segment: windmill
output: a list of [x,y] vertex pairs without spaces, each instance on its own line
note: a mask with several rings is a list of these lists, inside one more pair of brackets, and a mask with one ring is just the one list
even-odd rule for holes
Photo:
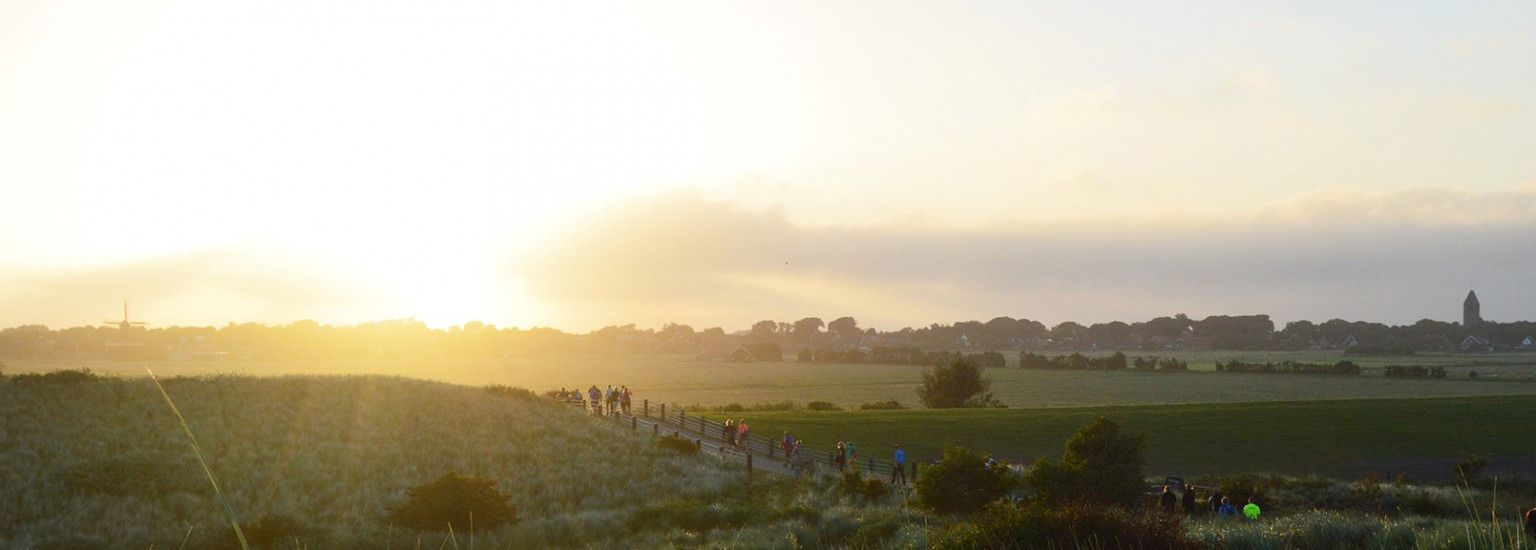
[[123,317],[122,321],[104,320],[103,324],[107,326],[114,326],[120,329],[124,334],[126,339],[126,334],[132,327],[143,327],[147,323],[139,321],[130,321],[128,305],[130,304],[126,300],[123,304]]

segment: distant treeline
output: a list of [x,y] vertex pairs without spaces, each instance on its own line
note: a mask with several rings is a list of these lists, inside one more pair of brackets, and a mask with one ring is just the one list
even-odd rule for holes
[[1006,358],[1003,353],[991,351],[974,353],[947,351],[930,352],[917,348],[885,348],[881,347],[865,351],[859,349],[803,348],[797,354],[798,361],[806,363],[877,364],[912,365],[934,366],[948,363],[955,359],[962,358],[979,367],[1006,367]]
[[929,365],[929,357],[912,358],[911,349],[924,354],[944,351],[1015,350],[1051,351],[1282,350],[1326,349],[1375,354],[1409,354],[1425,351],[1479,351],[1536,348],[1523,345],[1527,337],[1536,337],[1536,322],[1483,322],[1474,327],[1425,319],[1411,325],[1397,326],[1335,319],[1321,323],[1294,321],[1278,330],[1268,315],[1210,316],[1196,320],[1181,314],[1132,323],[1115,321],[1085,325],[1069,321],[1050,326],[1034,320],[1005,317],[885,331],[860,326],[854,318],[845,316],[826,322],[815,316],[792,322],[763,320],[731,333],[721,327],[696,329],[686,324],[667,323],[658,329],[617,324],[581,334],[546,328],[508,328],[475,321],[438,330],[413,319],[392,320],[344,326],[327,325],[307,320],[284,324],[233,323],[220,327],[155,327],[106,325],[53,329],[39,324],[0,329],[0,357],[111,356],[129,359],[223,354],[238,358],[341,358],[495,357],[512,355],[639,354],[689,354],[732,345],[776,345],[790,355],[809,348],[816,363],[824,353],[863,357],[864,361]]
[[1186,371],[1188,367],[1187,363],[1171,357],[1140,357],[1128,358],[1124,353],[1118,352],[1105,357],[1091,358],[1078,353],[1066,355],[1047,356],[1026,351],[1021,352],[1019,366],[1025,369],[1076,370],[1125,370],[1131,367],[1143,371]]
[[1316,375],[1331,375],[1360,376],[1362,368],[1351,361],[1343,360],[1330,364],[1303,363],[1288,361],[1277,363],[1268,362],[1264,363],[1245,363],[1234,359],[1226,362],[1215,362],[1216,372],[1241,373],[1297,374]]
[[1425,378],[1444,379],[1448,377],[1446,369],[1442,367],[1406,366],[1392,365],[1384,368],[1384,375],[1388,377],[1401,378]]

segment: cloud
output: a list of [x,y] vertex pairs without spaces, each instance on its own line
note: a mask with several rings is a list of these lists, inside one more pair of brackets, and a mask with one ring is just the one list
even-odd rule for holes
[[1227,218],[1057,224],[962,230],[930,227],[796,225],[779,212],[755,210],[682,193],[629,202],[566,232],[518,268],[518,275],[562,323],[580,326],[622,321],[656,324],[669,320],[742,327],[754,320],[849,314],[882,328],[1008,315],[1048,320],[1132,320],[1184,311],[1192,315],[1269,313],[1280,319],[1341,317],[1396,322],[1455,317],[1467,285],[1476,282],[1492,319],[1536,318],[1536,187],[1477,194],[1435,188],[1380,194],[1335,192],[1309,195]]
[[121,301],[132,301],[133,317],[153,323],[166,318],[177,324],[217,324],[261,320],[272,322],[337,314],[362,301],[354,290],[320,270],[308,268],[276,253],[231,248],[202,250],[181,255],[94,267],[13,270],[0,274],[0,324],[42,323],[61,327],[119,318]]

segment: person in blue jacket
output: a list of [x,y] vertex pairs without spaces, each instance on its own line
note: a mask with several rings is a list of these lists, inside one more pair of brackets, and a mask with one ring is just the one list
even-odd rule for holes
[[890,483],[897,484],[899,479],[899,484],[905,486],[907,483],[905,472],[905,453],[899,444],[894,445],[894,463]]

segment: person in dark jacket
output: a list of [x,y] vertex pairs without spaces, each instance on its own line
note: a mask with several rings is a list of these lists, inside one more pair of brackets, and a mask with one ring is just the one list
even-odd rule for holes
[[1183,489],[1183,493],[1181,498],[1183,510],[1187,515],[1197,515],[1199,511],[1199,506],[1196,499],[1194,486],[1190,484],[1186,484]]
[[1160,498],[1160,506],[1163,511],[1170,514],[1174,512],[1176,504],[1178,500],[1177,496],[1173,492],[1171,486],[1164,484]]
[[1524,527],[1526,535],[1532,538],[1536,538],[1536,508],[1532,508],[1524,513]]
[[1222,504],[1223,496],[1219,488],[1214,490],[1208,499],[1209,508],[1212,513],[1218,512]]

